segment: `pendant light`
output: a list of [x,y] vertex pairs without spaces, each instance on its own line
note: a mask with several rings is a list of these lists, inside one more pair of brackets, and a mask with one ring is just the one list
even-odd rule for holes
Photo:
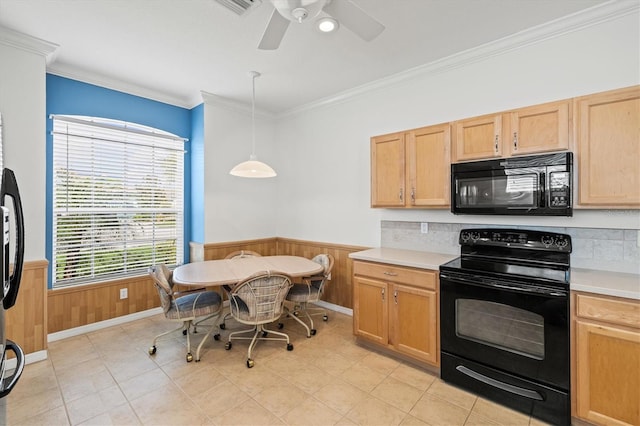
[[260,76],[260,73],[255,71],[250,71],[248,76],[252,77],[252,85],[253,89],[252,96],[252,150],[249,160],[236,165],[230,172],[230,174],[238,177],[261,178],[275,177],[277,174],[271,167],[264,163],[257,160],[255,153],[255,79]]

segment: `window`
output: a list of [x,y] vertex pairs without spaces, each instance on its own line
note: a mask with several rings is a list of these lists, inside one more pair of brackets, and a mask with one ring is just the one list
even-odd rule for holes
[[148,266],[157,263],[173,265],[183,262],[183,200],[184,140],[171,134],[144,126],[101,118],[55,115],[53,119],[53,287],[90,283],[145,273]]

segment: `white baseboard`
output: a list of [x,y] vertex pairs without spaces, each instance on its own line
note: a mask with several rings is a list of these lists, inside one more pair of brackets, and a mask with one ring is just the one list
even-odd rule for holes
[[158,307],[155,308],[123,316],[86,325],[48,334],[48,342],[51,342],[80,335],[112,326],[121,324],[163,313],[162,308]]
[[[49,353],[45,350],[31,353],[25,355],[25,364],[29,364],[41,361],[47,359]],[[16,358],[13,358],[5,360],[5,370],[12,370],[16,368],[17,362]]]
[[327,302],[323,301],[318,301],[313,303],[324,308],[344,314],[349,316],[353,316],[353,310],[349,308],[344,307]]

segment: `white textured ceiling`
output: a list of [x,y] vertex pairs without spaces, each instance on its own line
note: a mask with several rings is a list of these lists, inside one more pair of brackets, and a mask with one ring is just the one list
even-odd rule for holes
[[372,42],[365,42],[343,26],[336,33],[325,35],[314,30],[311,23],[291,24],[278,50],[270,51],[257,50],[257,46],[273,9],[269,0],[242,16],[238,16],[213,0],[0,0],[0,25],[60,45],[47,65],[51,72],[95,83],[104,82],[111,86],[136,88],[138,92],[156,93],[178,105],[191,107],[199,103],[201,90],[245,104],[251,100],[251,79],[246,73],[253,69],[263,74],[256,82],[256,104],[259,109],[281,113],[392,75],[487,43],[603,3],[605,0],[353,0],[357,5],[386,26],[386,30]]

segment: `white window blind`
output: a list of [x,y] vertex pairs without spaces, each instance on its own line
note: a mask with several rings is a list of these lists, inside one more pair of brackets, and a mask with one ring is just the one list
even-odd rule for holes
[[156,263],[175,265],[183,261],[183,200],[184,140],[168,133],[143,126],[101,118],[52,115],[53,124],[53,286],[57,287],[109,280],[144,273],[149,266]]

